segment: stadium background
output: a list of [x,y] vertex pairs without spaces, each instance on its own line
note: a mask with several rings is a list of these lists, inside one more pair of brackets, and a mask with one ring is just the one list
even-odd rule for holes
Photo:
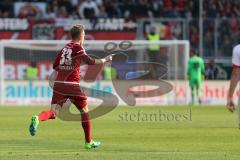
[[[75,24],[81,23],[85,25],[87,31],[86,40],[145,40],[152,27],[155,27],[156,31],[160,36],[160,40],[189,40],[191,49],[199,53],[204,59],[206,63],[206,71],[205,76],[207,81],[203,84],[203,96],[205,104],[224,104],[227,93],[227,82],[223,80],[228,80],[231,72],[231,59],[232,47],[238,43],[240,30],[238,17],[240,13],[238,1],[231,0],[227,1],[222,0],[218,1],[214,0],[207,1],[189,0],[160,0],[156,1],[138,0],[122,1],[110,0],[89,0],[91,1],[66,0],[40,1],[42,0],[30,1],[0,1],[0,39],[49,40],[66,40],[70,39],[68,32],[71,26]],[[12,92],[5,96],[9,98],[8,105],[19,104],[11,98],[23,99],[26,95],[16,94],[23,91],[17,89],[25,86],[23,84],[16,86],[22,80],[24,80],[24,70],[31,61],[36,61],[39,72],[38,79],[46,81],[51,70],[51,63],[54,58],[57,51],[40,51],[6,48],[5,55],[4,79],[10,88],[14,88]],[[184,75],[177,77],[180,83],[175,85],[174,94],[177,98],[172,104],[183,104],[189,100],[189,91],[185,84]],[[134,60],[138,58],[139,52],[129,50],[127,55],[131,55],[131,59]],[[162,46],[159,54],[160,58],[166,51]],[[94,53],[94,50],[91,54],[102,56],[107,53]],[[159,103],[158,99],[155,104],[170,104],[165,102]],[[117,74],[121,73],[122,66],[115,66],[121,71]],[[17,83],[13,83],[7,80],[18,80]],[[213,79],[217,83],[211,83]],[[50,99],[50,94],[46,97]],[[144,53],[140,53],[146,55],[149,53]]]
[[[4,75],[0,73],[0,97],[4,97],[4,104],[1,98],[0,111],[0,160],[43,160],[76,159],[87,160],[91,159],[132,160],[140,159],[203,160],[240,160],[239,152],[240,138],[238,127],[237,112],[229,114],[225,107],[231,69],[231,63],[232,47],[239,43],[240,31],[240,0],[234,0],[0,0],[0,71],[4,71]],[[205,80],[202,87],[204,105],[198,106],[185,105],[190,102],[190,97],[188,83],[184,76],[186,64],[184,60],[188,54],[183,54],[183,46],[179,47],[173,55],[166,51],[168,47],[160,46],[159,56],[169,54],[168,62],[172,65],[170,74],[162,78],[174,84],[173,91],[166,97],[156,97],[152,99],[145,98],[139,101],[140,106],[130,107],[122,107],[122,103],[111,112],[92,121],[93,138],[102,142],[102,146],[91,151],[83,149],[84,137],[79,122],[67,122],[58,119],[40,124],[36,137],[30,137],[28,130],[30,119],[34,114],[39,114],[41,110],[49,108],[52,91],[49,87],[47,79],[51,71],[51,64],[57,52],[70,37],[68,33],[71,26],[77,23],[83,23],[87,30],[86,40],[105,40],[119,44],[123,40],[145,40],[153,25],[155,27],[162,40],[166,40],[172,49],[173,40],[185,40],[190,42],[191,51],[196,51],[204,58],[206,65]],[[131,60],[135,61],[144,56],[148,57],[147,45],[140,45],[139,49],[129,49],[123,52],[129,55]],[[39,72],[35,81],[26,80],[25,70],[32,62],[36,62]],[[91,84],[92,88],[107,91],[113,91],[111,81],[106,81],[103,73],[102,79]],[[108,54],[97,45],[87,45],[86,49],[95,55],[102,57]],[[119,75],[124,70],[128,70],[125,65],[115,65]],[[58,40],[62,45],[50,44],[49,40]],[[45,45],[33,44],[32,40],[38,43],[43,40]],[[240,93],[238,90],[234,96],[236,101]],[[90,100],[90,110],[94,101]],[[72,112],[77,113],[76,109],[72,107]],[[13,42],[3,40],[20,40]],[[174,67],[176,61],[179,65]],[[2,62],[4,54],[4,65]]]
[[[188,0],[190,1],[180,0],[160,0],[156,1],[138,0],[123,1],[107,0],[101,0],[91,1],[90,5],[86,1],[70,0],[59,0],[49,1],[33,0],[34,3],[25,3],[29,1],[0,1],[1,10],[0,14],[1,22],[1,32],[0,39],[69,39],[67,32],[73,23],[84,23],[88,33],[87,39],[102,40],[115,40],[113,39],[124,40],[143,39],[146,34],[149,30],[149,26],[151,22],[157,24],[159,23],[159,27],[162,39],[190,39],[191,47],[195,49],[203,50],[202,55],[207,58],[218,58],[219,61],[227,57],[230,58],[229,52],[231,52],[231,45],[238,43],[239,27],[239,22],[237,16],[239,16],[239,4],[237,0],[221,1],[214,0],[206,1]],[[201,6],[202,1],[202,10],[198,11]],[[83,12],[87,8],[88,11]],[[201,25],[198,21],[202,21]]]

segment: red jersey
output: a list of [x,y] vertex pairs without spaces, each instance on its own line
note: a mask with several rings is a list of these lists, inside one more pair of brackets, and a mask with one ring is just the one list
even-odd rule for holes
[[65,45],[65,46],[58,54],[56,59],[53,65],[53,69],[55,69],[58,73],[56,80],[56,81],[67,82],[79,82],[80,80],[80,65],[84,63],[89,65],[93,65],[95,64],[95,60],[93,58],[89,57],[85,51],[85,50],[81,44],[77,44],[72,42]]

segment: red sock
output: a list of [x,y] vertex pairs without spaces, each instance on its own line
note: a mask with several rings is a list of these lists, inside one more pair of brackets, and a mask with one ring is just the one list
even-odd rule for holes
[[55,115],[53,111],[49,110],[45,110],[41,112],[38,116],[39,121],[42,122],[40,121],[45,121],[51,119],[55,119]]
[[89,143],[91,140],[91,123],[90,118],[88,113],[82,113],[81,115],[82,125],[85,135],[85,141]]

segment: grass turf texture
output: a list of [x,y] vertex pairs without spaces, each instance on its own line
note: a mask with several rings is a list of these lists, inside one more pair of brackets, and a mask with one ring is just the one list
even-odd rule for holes
[[189,114],[189,107],[119,107],[110,113],[92,121],[93,138],[99,140],[103,143],[100,148],[89,150],[83,149],[83,131],[79,122],[66,122],[57,120],[41,123],[36,137],[31,137],[28,132],[28,128],[31,116],[40,112],[44,107],[0,107],[0,160],[41,160],[46,159],[50,160],[69,159],[79,159],[83,160],[87,159],[108,160],[120,159],[127,160],[155,159],[174,160],[240,160],[240,131],[237,127],[237,114],[228,113],[224,107],[193,107],[190,119],[179,121],[174,120],[168,121],[142,122],[147,119],[141,118],[140,123],[136,118],[132,121],[122,116],[126,114],[137,114],[140,110],[142,116],[160,112],[166,114],[180,115]]

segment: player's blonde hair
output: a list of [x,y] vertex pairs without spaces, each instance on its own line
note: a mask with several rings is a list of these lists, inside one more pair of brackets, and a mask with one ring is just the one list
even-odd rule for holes
[[84,26],[81,24],[76,24],[78,25],[74,25],[71,29],[70,31],[72,39],[74,39],[78,38],[82,36],[84,30]]

